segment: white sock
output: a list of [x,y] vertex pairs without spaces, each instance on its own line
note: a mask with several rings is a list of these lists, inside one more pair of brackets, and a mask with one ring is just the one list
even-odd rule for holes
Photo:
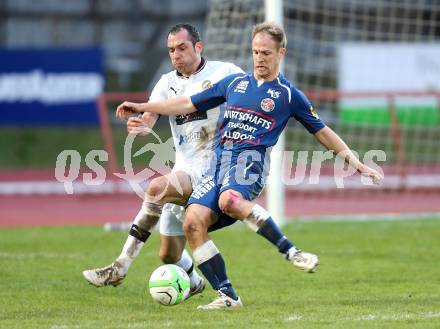
[[121,266],[118,270],[119,275],[125,275],[134,259],[138,256],[142,248],[145,243],[141,241],[130,235],[129,235],[123,247],[122,251],[120,255],[116,260]]
[[257,232],[261,226],[263,226],[265,222],[269,217],[270,219],[270,215],[264,208],[257,204],[256,203],[253,207],[251,212],[248,217],[244,219],[244,223],[247,224],[248,227],[255,232]]
[[208,240],[193,251],[193,256],[195,261],[197,265],[199,265],[209,260],[216,255],[219,254],[219,251],[212,240]]
[[[124,275],[126,274],[134,259],[138,256],[148,237],[159,219],[162,208],[162,206],[144,201],[142,204],[141,208],[135,218],[129,235],[123,247],[120,255],[115,261],[121,265],[117,267],[119,275]],[[142,225],[143,229],[142,233],[140,233],[138,225]],[[157,217],[157,219],[152,221],[151,216]],[[149,215],[151,219],[147,219]]]
[[[143,226],[142,223],[147,224],[147,217],[150,216],[154,216],[158,218],[158,220],[162,212],[162,205],[156,205],[156,204],[145,201],[142,204],[141,208],[135,218],[133,222],[133,224],[139,225]],[[151,227],[147,230],[151,231],[157,223],[149,223],[152,227]]]
[[179,266],[187,272],[190,279],[190,288],[192,289],[196,287],[199,283],[201,279],[201,278],[195,269],[194,270],[194,265],[191,257],[185,248],[182,253],[181,259],[177,262],[176,261],[175,265]]

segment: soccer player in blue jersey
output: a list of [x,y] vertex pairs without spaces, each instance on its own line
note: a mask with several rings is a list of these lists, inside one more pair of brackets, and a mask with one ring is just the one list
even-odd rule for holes
[[230,220],[224,214],[244,222],[272,243],[296,266],[311,273],[318,264],[318,256],[301,251],[285,236],[266,210],[252,201],[262,192],[268,170],[269,153],[290,118],[295,118],[324,146],[343,158],[363,175],[371,178],[377,184],[383,177],[379,172],[361,163],[351,151],[341,138],[321,121],[306,97],[279,73],[279,64],[285,54],[286,36],[282,28],[273,23],[261,23],[254,27],[252,35],[252,46],[254,69],[253,73],[245,74],[235,74],[222,79],[208,90],[190,97],[181,97],[157,103],[140,104],[125,102],[119,106],[116,113],[118,117],[125,118],[134,112],[150,112],[168,115],[184,114],[198,111],[202,113],[216,106],[225,103],[220,119],[215,161],[211,171],[207,172],[203,180],[194,190],[187,204],[184,226],[185,235],[193,252],[194,260],[213,288],[218,291],[218,297],[208,305],[198,306],[202,309],[222,309],[242,306],[241,300],[236,294],[227,276],[225,263],[221,254],[208,235],[208,228],[230,225]]

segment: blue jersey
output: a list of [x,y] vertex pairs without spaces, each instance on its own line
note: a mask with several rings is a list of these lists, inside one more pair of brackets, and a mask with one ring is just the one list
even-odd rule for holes
[[191,101],[199,112],[204,112],[225,103],[220,118],[217,149],[217,154],[222,151],[226,142],[232,142],[232,152],[236,154],[246,149],[256,149],[260,152],[265,152],[266,149],[275,145],[282,131],[285,127],[290,117],[295,117],[310,133],[314,134],[325,126],[319,118],[305,95],[280,74],[275,80],[262,83],[256,80],[252,73],[244,74],[240,73],[231,75],[221,80],[208,89],[191,97]]

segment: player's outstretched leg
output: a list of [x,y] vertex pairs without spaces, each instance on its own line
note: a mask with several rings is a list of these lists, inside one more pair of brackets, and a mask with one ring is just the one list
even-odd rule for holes
[[133,223],[126,241],[122,249],[120,256],[111,264],[106,267],[82,271],[84,278],[91,284],[97,287],[101,287],[111,285],[116,287],[122,283],[130,266],[133,261],[139,254],[144,244],[151,234],[151,231],[157,223],[161,214],[162,206],[150,202],[144,201],[140,210]]
[[222,192],[219,199],[219,207],[223,212],[232,217],[242,220],[254,231],[263,237],[277,247],[281,254],[296,267],[309,273],[313,272],[319,263],[317,255],[305,252],[298,248],[285,236],[281,230],[273,220],[268,212],[262,207],[249,201],[244,199],[241,193],[233,189],[229,189]]
[[241,299],[237,295],[232,285],[227,276],[225,262],[220,252],[211,240],[209,240],[194,250],[193,254],[195,261],[198,265],[199,268],[208,280],[213,288],[213,289],[217,290],[218,297],[208,304],[198,306],[198,309],[207,310],[225,309],[232,308],[241,307],[242,305]]
[[210,208],[197,204],[190,204],[187,209],[184,222],[183,229],[188,242],[193,252],[194,260],[200,270],[206,278],[214,290],[217,290],[218,296],[212,303],[200,306],[197,308],[206,310],[232,308],[238,307],[242,306],[241,300],[237,295],[227,275],[226,266],[223,257],[213,242],[209,237],[208,232],[208,228],[219,218]]
[[309,273],[312,273],[319,264],[318,257],[314,254],[305,252],[297,247],[285,236],[266,210],[262,207],[256,204],[252,208],[250,215],[243,220],[250,228],[276,246],[280,253],[284,254],[286,259],[292,263],[296,267]]

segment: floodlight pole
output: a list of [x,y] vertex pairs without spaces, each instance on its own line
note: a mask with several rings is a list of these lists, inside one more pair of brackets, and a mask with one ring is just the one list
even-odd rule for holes
[[[278,225],[283,225],[285,222],[285,187],[282,181],[283,174],[283,156],[285,148],[285,137],[284,132],[282,132],[277,143],[272,150],[270,176],[269,174],[268,181],[267,205],[269,211]],[[274,22],[283,27],[283,0],[265,0],[265,20]],[[284,72],[284,60],[280,64],[280,72]]]

